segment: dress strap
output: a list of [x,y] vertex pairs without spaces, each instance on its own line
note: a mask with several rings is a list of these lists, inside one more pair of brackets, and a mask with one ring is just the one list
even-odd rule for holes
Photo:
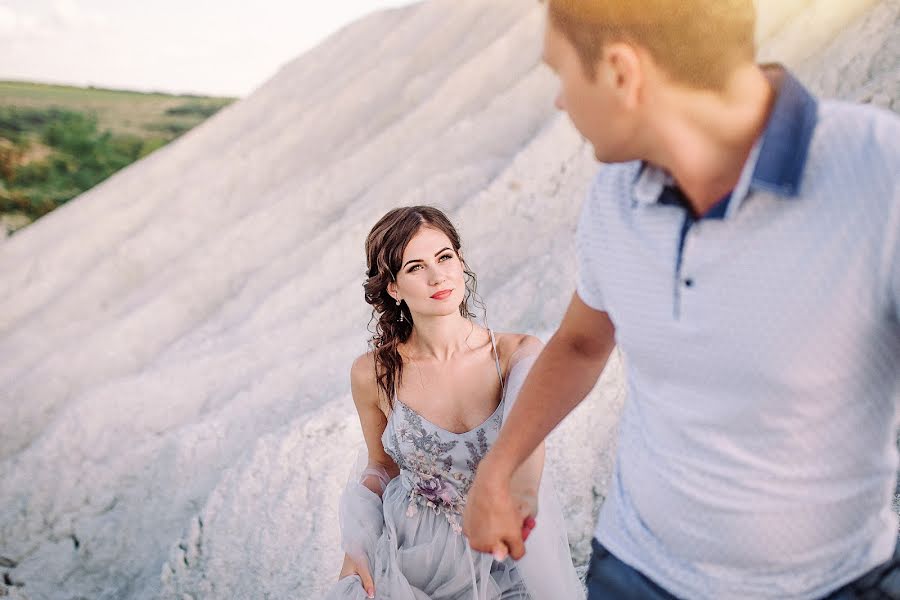
[[492,330],[488,329],[490,336],[495,363],[499,378],[501,386],[501,392],[505,391],[504,390],[504,384],[502,370],[499,359],[499,354],[497,350],[496,345],[495,338]]

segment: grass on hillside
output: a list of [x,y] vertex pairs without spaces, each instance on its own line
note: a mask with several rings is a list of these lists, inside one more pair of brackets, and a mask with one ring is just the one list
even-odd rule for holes
[[149,93],[22,82],[0,81],[0,107],[9,107],[43,109],[58,108],[97,115],[99,129],[120,133],[131,133],[144,137],[153,136],[157,130],[176,124],[185,126],[189,129],[232,102],[233,98],[200,97],[187,95],[181,96],[158,93]]
[[173,95],[17,82],[0,82],[0,226],[12,231],[38,218],[105,179],[114,173],[186,132],[228,104],[233,99]]

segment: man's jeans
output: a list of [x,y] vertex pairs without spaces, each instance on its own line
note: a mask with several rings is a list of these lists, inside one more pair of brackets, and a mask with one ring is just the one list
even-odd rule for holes
[[[618,559],[595,539],[592,542],[593,551],[587,576],[588,600],[678,600],[675,596],[665,590],[641,573]],[[900,600],[900,545],[898,545],[892,558],[885,563],[875,568],[860,578],[840,588],[822,600]]]

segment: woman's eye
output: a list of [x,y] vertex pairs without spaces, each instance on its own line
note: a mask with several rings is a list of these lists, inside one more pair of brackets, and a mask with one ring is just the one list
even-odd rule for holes
[[[453,259],[454,255],[450,253],[446,253],[448,254],[441,255],[438,259],[439,262],[443,262],[446,260]],[[423,268],[425,267],[421,264],[417,264],[410,267],[407,271],[407,273],[411,273]]]

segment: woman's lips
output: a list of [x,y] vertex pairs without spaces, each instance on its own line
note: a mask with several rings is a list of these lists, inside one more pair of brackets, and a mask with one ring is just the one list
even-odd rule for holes
[[432,295],[431,298],[437,300],[442,300],[448,298],[452,294],[452,290],[442,290]]

